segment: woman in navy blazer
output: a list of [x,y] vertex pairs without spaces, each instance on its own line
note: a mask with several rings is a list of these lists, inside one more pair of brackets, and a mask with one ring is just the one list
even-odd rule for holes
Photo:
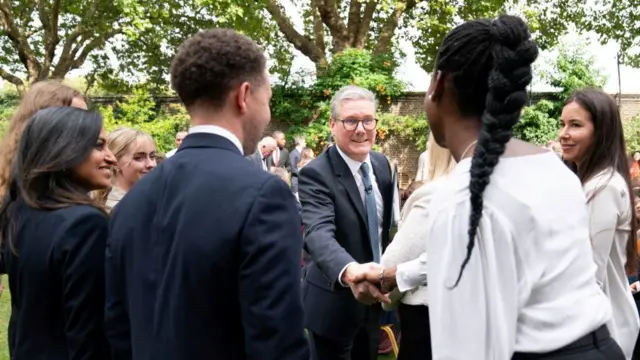
[[94,206],[88,192],[109,187],[114,157],[106,146],[106,136],[100,116],[77,108],[59,107],[41,110],[30,119],[23,132],[11,172],[8,189],[0,207],[0,272],[8,273],[12,310],[9,326],[9,347],[11,360],[94,360],[109,359],[110,353],[104,331],[104,259],[108,222],[105,210]]

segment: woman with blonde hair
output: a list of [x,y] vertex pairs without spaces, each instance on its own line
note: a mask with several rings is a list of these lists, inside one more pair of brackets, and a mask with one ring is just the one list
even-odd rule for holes
[[299,170],[312,160],[315,158],[314,153],[312,149],[306,147],[301,150],[300,159],[297,165],[298,169]]
[[107,211],[111,211],[140,178],[148,173],[157,166],[156,157],[156,146],[152,137],[145,132],[136,129],[128,128],[120,128],[111,132],[108,137],[107,146],[114,155],[118,164],[113,168],[112,185],[110,189],[102,190],[95,194],[100,203],[104,204]]
[[[401,267],[408,263],[415,263],[419,256],[424,253],[426,241],[424,229],[424,225],[428,217],[432,199],[448,174],[452,171],[456,163],[449,150],[441,147],[437,144],[432,135],[429,136],[428,166],[422,186],[416,190],[410,195],[402,209],[398,232],[385,251],[381,259],[381,265],[386,268]],[[390,293],[391,305],[383,304],[383,308],[388,311],[394,310],[397,305],[400,319],[401,334],[399,359],[431,359],[431,341],[429,315],[426,286],[420,286],[401,293],[397,288]],[[416,270],[414,275],[420,277],[420,271]]]
[[40,110],[51,107],[69,106],[87,110],[87,105],[84,96],[78,91],[58,81],[42,81],[32,85],[28,92],[24,95],[18,107],[12,117],[9,129],[0,145],[0,197],[6,193],[10,175],[10,170],[14,160],[18,146],[19,141],[27,120]]

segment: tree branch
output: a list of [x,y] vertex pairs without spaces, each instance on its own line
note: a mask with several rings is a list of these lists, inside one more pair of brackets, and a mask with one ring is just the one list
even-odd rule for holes
[[[122,32],[120,29],[113,29],[112,31],[105,33],[90,40],[85,44],[88,39],[80,41],[72,50],[67,57],[60,57],[50,77],[60,79],[64,77],[69,71],[80,68],[84,63],[91,52],[104,46],[108,40]],[[79,51],[80,53],[76,58],[76,55]]]
[[326,46],[324,38],[324,25],[321,18],[320,14],[318,10],[318,3],[322,0],[312,0],[311,3],[312,18],[313,24],[313,31],[315,39],[315,44],[324,55],[326,52]]
[[322,0],[318,2],[318,9],[324,24],[328,27],[332,37],[332,53],[337,53],[341,51],[346,47],[349,40],[349,36],[348,31],[339,13],[336,0]]
[[378,1],[374,0],[369,0],[365,7],[364,12],[357,31],[357,35],[352,43],[355,48],[364,48],[367,41],[370,29],[370,25],[376,10]]
[[51,65],[55,55],[55,51],[60,41],[58,33],[58,28],[60,8],[60,0],[54,0],[53,7],[51,10],[51,14],[48,13],[45,4],[45,0],[38,0],[38,10],[40,21],[42,22],[44,30],[44,62],[40,71],[39,74],[38,80],[42,80],[47,78],[49,74]]
[[347,26],[348,31],[349,35],[349,42],[352,47],[355,42],[356,37],[357,39],[358,31],[360,26],[361,18],[361,0],[351,0],[350,5]]
[[2,68],[0,68],[0,77],[4,79],[10,83],[15,85],[18,89],[19,93],[20,91],[21,93],[24,88],[24,82],[18,77],[8,72]]
[[304,36],[297,31],[295,29],[290,20],[283,12],[275,0],[266,0],[266,9],[272,17],[285,37],[294,47],[312,60],[313,62],[318,63],[325,59],[325,55],[316,44],[314,44],[312,40]]
[[403,14],[412,11],[415,7],[418,1],[414,0],[407,0],[397,5],[397,6],[387,19],[384,24],[378,37],[378,40],[372,54],[376,55],[381,55],[386,53],[390,50],[391,42],[400,19]]
[[0,20],[3,20],[0,23],[5,31],[8,38],[17,52],[20,60],[26,68],[29,78],[37,78],[41,66],[29,44],[25,37],[20,32],[14,20],[10,4],[0,0]]

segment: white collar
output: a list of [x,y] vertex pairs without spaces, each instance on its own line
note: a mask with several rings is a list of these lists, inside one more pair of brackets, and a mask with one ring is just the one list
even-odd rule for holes
[[229,140],[237,147],[241,154],[245,155],[244,154],[242,143],[240,141],[237,136],[230,131],[222,127],[215,125],[200,125],[189,128],[189,134],[198,133],[209,133],[221,136]]
[[[354,177],[358,172],[359,171],[362,164],[362,162],[357,161],[353,159],[348,156],[340,149],[338,145],[335,145],[337,150],[341,156],[348,166],[351,172]],[[368,153],[364,162],[368,164],[369,170],[369,174],[373,174],[373,170],[372,165],[370,161],[370,156]]]

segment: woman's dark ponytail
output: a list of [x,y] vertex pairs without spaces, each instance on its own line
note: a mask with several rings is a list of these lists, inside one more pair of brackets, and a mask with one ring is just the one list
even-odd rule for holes
[[519,119],[521,110],[526,103],[527,97],[526,89],[532,79],[531,65],[537,57],[538,49],[535,43],[531,40],[529,31],[525,23],[519,18],[511,16],[502,16],[490,23],[492,42],[490,46],[490,56],[486,57],[488,61],[493,61],[493,66],[488,75],[488,88],[480,132],[473,156],[470,171],[470,192],[471,214],[469,220],[467,252],[465,259],[462,264],[454,288],[460,282],[463,272],[471,257],[483,211],[483,194],[490,181],[490,177],[499,161],[500,156],[505,152],[506,143],[512,138],[512,129]]

